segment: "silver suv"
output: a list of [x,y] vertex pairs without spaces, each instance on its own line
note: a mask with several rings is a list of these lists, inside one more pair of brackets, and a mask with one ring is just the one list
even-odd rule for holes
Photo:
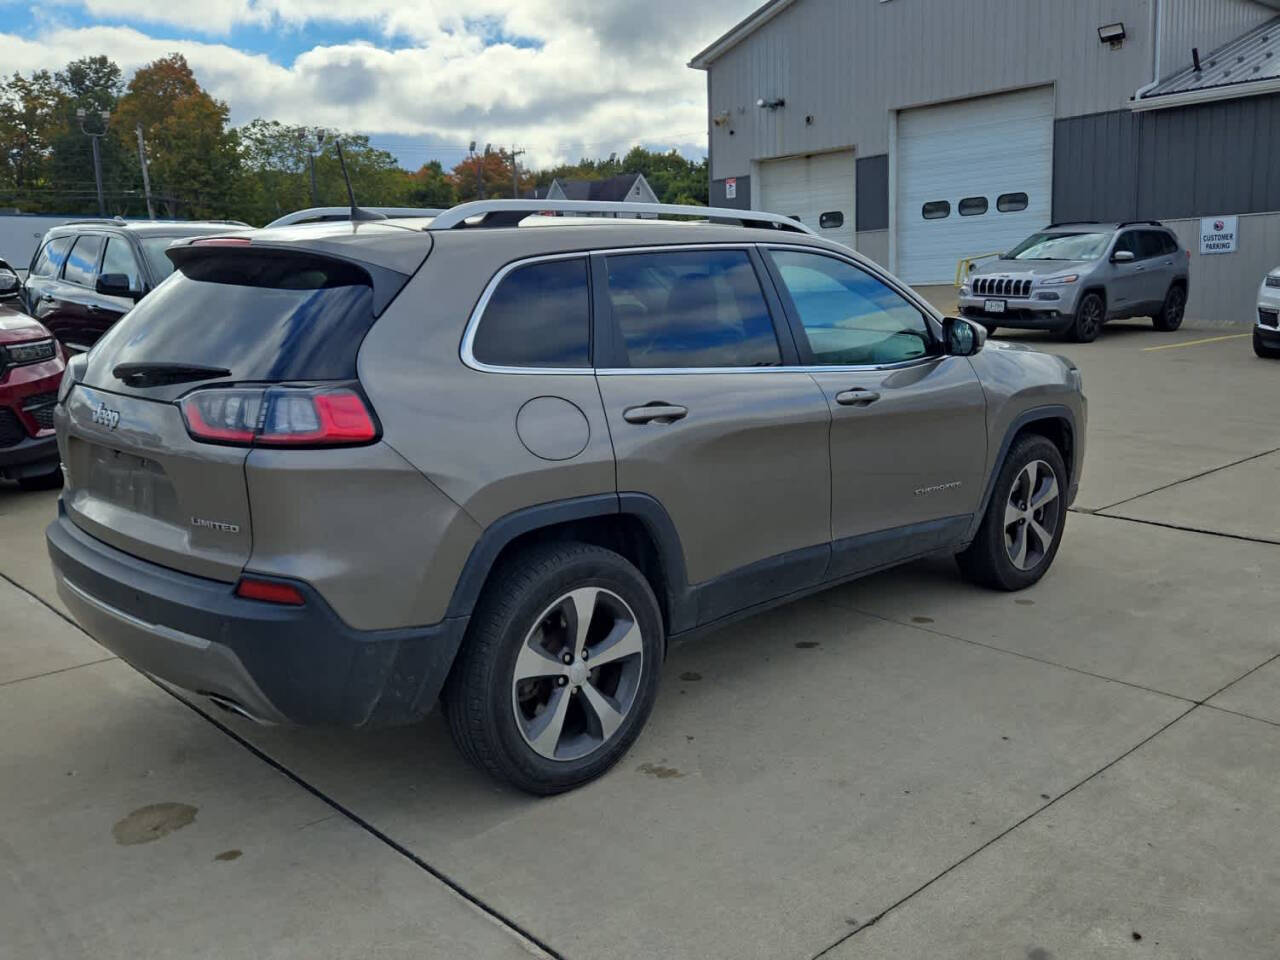
[[1188,295],[1190,253],[1180,246],[1175,234],[1157,221],[1113,224],[1085,223],[1054,224],[1026,239],[1011,251],[977,268],[964,282],[958,294],[961,315],[982,323],[990,332],[999,327],[1052,330],[1080,342],[1094,341],[1106,320],[1151,316],[1156,330],[1173,331],[1181,326]]
[[719,223],[533,216],[538,211],[631,213],[636,205],[482,200],[424,220],[325,223],[192,240],[168,250],[176,272],[69,369],[55,416],[67,481],[47,537],[61,598],[88,632],[139,669],[256,720],[363,727],[420,720],[441,696],[456,744],[477,765],[531,793],[555,793],[601,775],[636,739],[655,701],[666,644],[793,598],[934,552],[954,553],[967,576],[997,589],[1023,589],[1043,576],[1055,556],[1083,463],[1086,409],[1078,371],[1067,359],[995,342],[968,320],[941,318],[907,287],[853,252],[772,214],[642,205],[644,212],[712,215]]

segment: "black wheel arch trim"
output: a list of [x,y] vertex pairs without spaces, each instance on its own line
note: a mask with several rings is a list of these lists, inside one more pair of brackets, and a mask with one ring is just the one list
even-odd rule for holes
[[[1067,406],[1059,404],[1038,406],[1024,411],[1013,420],[1006,430],[997,455],[993,461],[980,505],[975,513],[965,541],[970,543],[976,535],[989,504],[997,481],[1015,437],[1028,425],[1042,421],[1065,421],[1070,433],[1073,454],[1077,448],[1078,426],[1074,412]],[[1072,494],[1078,481],[1071,459],[1064,453],[1063,459],[1069,474],[1068,505],[1073,498]]]
[[525,508],[503,516],[488,526],[474,545],[459,577],[445,616],[450,618],[470,615],[495,564],[504,549],[520,536],[577,520],[629,515],[642,523],[656,546],[663,576],[669,631],[673,634],[693,627],[697,617],[697,604],[688,585],[683,548],[674,524],[665,508],[651,495],[633,492],[581,496]]

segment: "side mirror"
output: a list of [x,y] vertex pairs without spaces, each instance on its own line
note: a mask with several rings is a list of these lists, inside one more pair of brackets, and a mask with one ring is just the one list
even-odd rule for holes
[[21,288],[21,282],[16,274],[8,271],[0,271],[0,297],[16,296]]
[[961,317],[946,317],[943,322],[943,331],[946,350],[947,354],[955,356],[971,356],[982,350],[987,338],[987,330],[978,324]]
[[1113,263],[1128,263],[1136,260],[1135,255],[1132,251],[1126,250],[1121,250],[1113,252],[1111,259]]
[[129,276],[121,273],[105,273],[98,277],[95,288],[97,292],[111,296],[132,298],[136,301],[141,296],[140,292],[131,289]]

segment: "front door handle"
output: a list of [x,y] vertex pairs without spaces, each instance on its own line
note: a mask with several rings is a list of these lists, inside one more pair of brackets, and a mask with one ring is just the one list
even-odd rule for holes
[[655,423],[668,424],[684,418],[688,413],[687,407],[655,401],[642,405],[626,408],[623,412],[623,418],[626,422],[634,424],[642,424]]
[[866,406],[880,399],[881,393],[861,388],[854,388],[836,394],[835,399],[838,404],[846,406]]

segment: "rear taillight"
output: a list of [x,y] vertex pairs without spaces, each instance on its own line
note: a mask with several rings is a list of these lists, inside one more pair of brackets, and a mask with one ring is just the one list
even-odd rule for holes
[[271,386],[263,388],[213,388],[197,390],[181,399],[180,406],[189,433],[194,439],[206,442],[245,446],[289,447],[358,445],[371,442],[378,437],[378,428],[363,397],[352,388]]

